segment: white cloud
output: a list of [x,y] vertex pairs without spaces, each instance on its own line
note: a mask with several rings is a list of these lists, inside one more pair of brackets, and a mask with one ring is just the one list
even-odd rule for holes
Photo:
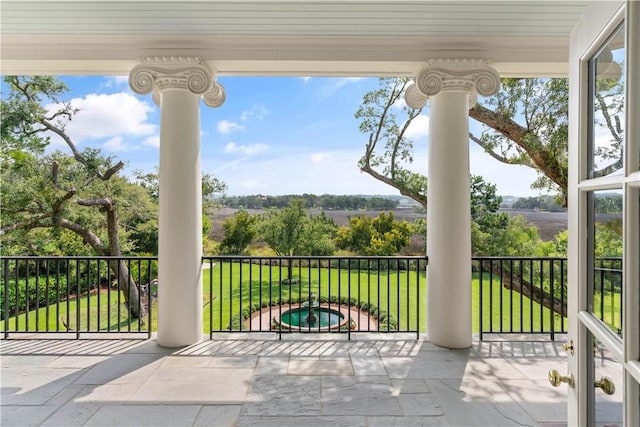
[[397,98],[397,99],[392,105],[393,108],[401,110],[406,107],[407,107],[406,101],[404,96],[401,96]]
[[242,130],[245,128],[244,127],[232,121],[228,120],[222,120],[217,123],[217,131],[221,134],[228,134],[237,130]]
[[342,77],[344,78],[327,79],[325,85],[321,88],[319,93],[322,98],[328,98],[332,96],[340,89],[345,85],[361,81],[366,78],[362,77]]
[[116,136],[106,141],[103,145],[104,148],[112,152],[126,152],[134,150],[138,148],[130,144],[124,143],[122,136]]
[[537,193],[529,187],[537,177],[537,173],[532,169],[528,167],[520,165],[509,165],[498,161],[483,151],[473,143],[471,143],[470,150],[470,170],[471,174],[482,176],[487,183],[496,184],[498,195],[531,196]]
[[240,189],[250,193],[259,193],[263,190],[267,190],[268,186],[261,182],[253,179],[247,179],[249,180],[242,181],[237,184],[237,187]]
[[284,153],[277,156],[244,157],[231,167],[219,157],[203,158],[203,165],[208,165],[212,172],[228,185],[230,195],[245,194],[301,194],[305,193],[320,194],[393,194],[397,193],[394,189],[361,172],[358,167],[358,161],[362,154],[359,150],[332,151],[325,157],[316,155],[316,159],[323,157],[324,162],[314,162],[314,155],[319,153],[307,152]]
[[153,135],[148,137],[143,141],[143,145],[158,148],[160,145],[160,139],[159,135]]
[[313,153],[310,158],[313,163],[322,163],[329,159],[329,158],[333,157],[333,153],[325,152],[320,152],[316,153]]
[[429,117],[423,114],[416,116],[409,126],[405,134],[409,138],[416,139],[428,136],[429,132]]
[[302,76],[304,77],[300,77],[304,82],[305,83],[309,82],[311,78],[311,76]]
[[[113,94],[90,94],[83,98],[75,98],[70,101],[72,107],[80,110],[66,126],[66,132],[77,145],[90,140],[98,140],[117,137],[140,137],[149,136],[157,132],[157,125],[150,122],[150,116],[154,108],[149,104],[128,93],[121,92]],[[46,107],[48,111],[57,111],[58,105],[50,105]]]
[[335,87],[336,89],[350,83],[357,82],[364,79],[364,77],[343,77],[345,78],[340,78],[336,80],[335,81]]
[[225,147],[225,153],[240,153],[249,156],[259,153],[268,149],[268,145],[259,143],[250,145],[238,145],[233,142],[229,142]]
[[105,87],[109,88],[113,87],[120,88],[124,87],[128,87],[128,76],[107,76],[106,78]]
[[250,109],[242,112],[240,117],[241,121],[245,121],[252,117],[258,120],[263,120],[269,113],[268,109],[263,106],[257,105],[253,105]]

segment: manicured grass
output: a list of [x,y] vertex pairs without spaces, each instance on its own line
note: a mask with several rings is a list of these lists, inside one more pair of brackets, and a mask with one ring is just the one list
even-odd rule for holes
[[[52,304],[9,318],[8,327],[10,331],[41,331],[45,332],[90,331],[119,331],[138,330],[140,321],[142,330],[147,330],[142,324],[145,320],[133,319],[130,325],[124,304],[118,304],[118,291],[113,290],[97,294],[81,296],[79,300],[75,298],[60,301],[58,305]],[[0,324],[0,328],[4,330],[4,320]],[[124,301],[122,296],[120,302]]]
[[[482,328],[483,332],[506,333],[514,332],[519,333],[531,333],[551,331],[560,332],[568,326],[566,317],[562,317],[524,295],[520,293],[503,287],[495,277],[491,284],[488,274],[483,277],[482,296]],[[473,317],[473,333],[479,333],[481,320],[479,315],[480,299],[480,277],[476,272],[473,279],[472,297]]]
[[[425,272],[420,273],[394,270],[388,271],[374,269],[370,271],[341,268],[294,267],[292,273],[294,280],[291,284],[280,282],[289,276],[287,267],[239,263],[224,263],[204,272],[205,293],[212,292],[216,297],[212,305],[205,310],[205,328],[211,319],[212,330],[224,330],[228,328],[232,320],[240,316],[247,317],[251,307],[269,306],[269,302],[285,301],[285,308],[292,302],[308,299],[310,293],[314,294],[318,302],[331,296],[376,306],[378,311],[389,314],[400,330],[416,330],[426,317],[425,297],[426,283]],[[420,302],[420,323],[418,323],[418,293]]]

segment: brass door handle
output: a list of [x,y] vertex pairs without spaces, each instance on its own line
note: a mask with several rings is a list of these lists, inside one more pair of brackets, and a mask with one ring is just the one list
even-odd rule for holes
[[613,382],[609,377],[604,376],[598,381],[594,381],[594,387],[599,388],[601,388],[605,394],[609,395],[613,395],[615,392],[615,386]]
[[548,379],[551,385],[555,387],[559,387],[561,383],[567,383],[571,389],[574,387],[574,377],[570,372],[568,376],[561,375],[557,370],[550,370],[548,374]]

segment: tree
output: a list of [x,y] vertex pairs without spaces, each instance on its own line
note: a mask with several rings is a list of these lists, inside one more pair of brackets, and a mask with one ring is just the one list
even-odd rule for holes
[[[87,148],[81,152],[65,130],[65,126],[78,111],[68,102],[60,102],[59,98],[67,89],[62,82],[53,77],[27,77],[9,76],[4,79],[10,90],[6,100],[2,100],[3,120],[1,126],[2,145],[7,147],[2,157],[2,177],[3,213],[0,225],[0,234],[20,232],[25,233],[44,228],[51,228],[74,233],[98,255],[118,257],[122,255],[123,243],[127,240],[120,223],[120,206],[135,209],[136,199],[128,200],[124,197],[127,181],[117,175],[124,167],[124,163],[103,155],[98,150]],[[111,260],[108,265],[116,277],[131,316],[142,317],[146,308],[139,303],[140,297],[138,285],[130,274],[126,262]],[[51,135],[56,135],[65,143],[71,154],[67,155],[60,152],[44,155],[44,149],[50,142]],[[50,112],[43,106],[46,101],[57,106],[55,111]]]
[[[568,79],[502,79],[501,88],[496,95],[483,99],[469,110],[469,115],[483,126],[480,135],[470,133],[469,137],[495,159],[504,163],[522,165],[533,168],[540,175],[532,184],[532,188],[549,190],[558,194],[559,203],[565,208],[567,204],[568,159]],[[361,120],[360,131],[370,136],[360,163],[361,170],[398,189],[400,193],[426,205],[426,188],[423,177],[406,168],[412,161],[413,142],[405,136],[409,125],[423,110],[410,108],[399,100],[411,82],[406,78],[381,78],[379,89],[366,93],[362,104],[356,113],[356,118]],[[620,81],[610,78],[599,78],[596,83],[595,98],[595,109],[599,114],[597,123],[611,134],[611,143],[596,148],[595,154],[601,162],[594,172],[594,176],[604,176],[620,168],[622,160],[621,150],[623,138],[620,120],[624,87]],[[402,125],[398,124],[396,112],[402,113]]]
[[314,255],[328,255],[334,251],[328,246],[325,237],[336,228],[332,220],[324,215],[309,217],[303,207],[304,202],[300,199],[293,199],[288,207],[280,209],[271,209],[260,217],[257,224],[257,237],[264,242],[279,256]]
[[220,245],[220,253],[227,254],[239,255],[243,253],[248,245],[252,242],[256,234],[255,229],[256,217],[252,217],[246,210],[241,209],[232,216],[226,219],[223,223],[223,239]]
[[532,188],[547,189],[559,194],[562,205],[566,207],[568,176],[568,79],[502,79],[500,91],[493,96],[482,100],[470,109],[469,116],[484,125],[481,135],[470,134],[470,138],[484,149],[492,157],[506,164],[516,164],[531,167],[539,173],[538,179],[532,184]]
[[[153,223],[147,223],[140,227],[137,227],[133,233],[141,239],[147,245],[139,247],[144,252],[157,254],[158,248],[158,222],[157,218],[158,214],[159,190],[159,179],[157,167],[154,172],[145,172],[138,170],[134,171],[134,182],[138,187],[142,188],[156,205],[154,211],[155,215]],[[205,172],[202,176],[202,195],[203,203],[202,226],[203,246],[206,250],[208,243],[208,236],[211,229],[211,222],[206,214],[218,206],[219,197],[226,191],[226,184],[213,175]]]
[[378,256],[388,256],[395,255],[404,247],[408,244],[412,231],[412,227],[405,221],[398,222],[394,218],[393,212],[386,213],[382,212],[375,219],[365,215],[350,218],[349,223],[349,227],[343,226],[338,229],[336,236],[336,243],[339,248],[349,250],[363,255]]
[[[422,109],[412,109],[400,101],[406,89],[412,82],[407,78],[381,78],[379,89],[364,94],[362,103],[355,114],[355,118],[361,120],[359,128],[362,133],[370,136],[365,148],[365,153],[359,163],[360,169],[378,180],[395,188],[402,194],[413,199],[426,208],[426,195],[427,185],[425,176],[407,169],[413,160],[413,141],[406,136],[407,129],[413,120],[420,115]],[[405,117],[403,124],[398,124],[395,111],[397,105],[401,105],[400,110]]]
[[[259,218],[256,227],[256,235],[258,239],[264,242],[279,256],[294,256],[298,255],[321,256],[331,255],[335,250],[332,241],[336,226],[332,220],[323,214],[313,217],[309,217],[304,209],[304,201],[300,199],[292,199],[289,206],[281,209],[271,209]],[[288,278],[292,278],[292,263],[288,262]]]

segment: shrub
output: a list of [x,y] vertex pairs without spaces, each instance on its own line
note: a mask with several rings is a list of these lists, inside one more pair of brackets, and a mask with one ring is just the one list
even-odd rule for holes
[[66,298],[67,292],[66,276],[56,276],[45,277],[29,277],[29,279],[19,279],[16,286],[16,280],[11,278],[0,294],[0,305],[1,309],[0,319],[5,321],[5,298],[7,299],[8,307],[8,316],[13,316],[38,307],[43,307],[62,298]]

